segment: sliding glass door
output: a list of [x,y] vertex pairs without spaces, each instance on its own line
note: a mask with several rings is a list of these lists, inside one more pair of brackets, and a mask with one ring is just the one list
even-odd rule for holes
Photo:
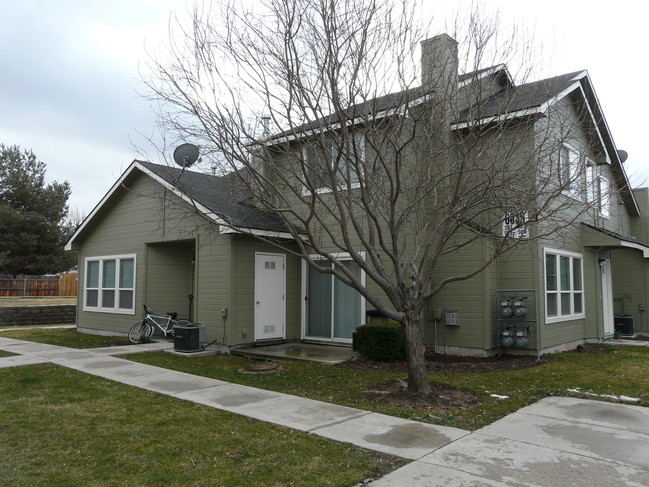
[[[353,331],[364,322],[363,311],[363,299],[359,293],[330,274],[318,272],[310,267],[306,267],[306,319],[305,338],[316,338],[343,341],[351,340]],[[362,277],[362,271],[356,263],[350,260],[342,260],[341,264],[346,268],[360,281]],[[325,261],[318,261],[319,265],[326,268],[332,268],[332,263]]]

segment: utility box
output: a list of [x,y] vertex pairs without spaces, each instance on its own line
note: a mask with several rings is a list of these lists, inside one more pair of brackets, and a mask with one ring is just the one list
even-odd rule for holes
[[457,309],[445,309],[445,326],[460,326],[460,311]]
[[204,326],[198,323],[190,323],[192,324],[180,325],[176,325],[174,328],[174,350],[187,353],[192,352],[197,352],[201,350],[201,335],[204,335]]

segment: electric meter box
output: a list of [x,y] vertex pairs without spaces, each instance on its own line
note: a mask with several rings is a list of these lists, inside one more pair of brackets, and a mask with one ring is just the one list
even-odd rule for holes
[[457,309],[445,309],[445,326],[460,326],[460,311]]

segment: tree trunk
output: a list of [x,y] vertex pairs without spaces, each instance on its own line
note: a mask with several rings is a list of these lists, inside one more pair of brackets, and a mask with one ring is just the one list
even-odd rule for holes
[[419,326],[419,320],[408,316],[402,324],[406,336],[408,379],[408,391],[415,393],[426,394],[431,391],[428,375],[425,363],[424,349]]

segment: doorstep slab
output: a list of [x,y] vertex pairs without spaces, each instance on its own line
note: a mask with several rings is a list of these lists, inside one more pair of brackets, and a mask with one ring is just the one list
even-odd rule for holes
[[370,413],[338,424],[315,430],[314,433],[335,440],[350,443],[373,450],[409,459],[417,459],[470,433],[465,430],[411,421],[400,418],[374,413]]

